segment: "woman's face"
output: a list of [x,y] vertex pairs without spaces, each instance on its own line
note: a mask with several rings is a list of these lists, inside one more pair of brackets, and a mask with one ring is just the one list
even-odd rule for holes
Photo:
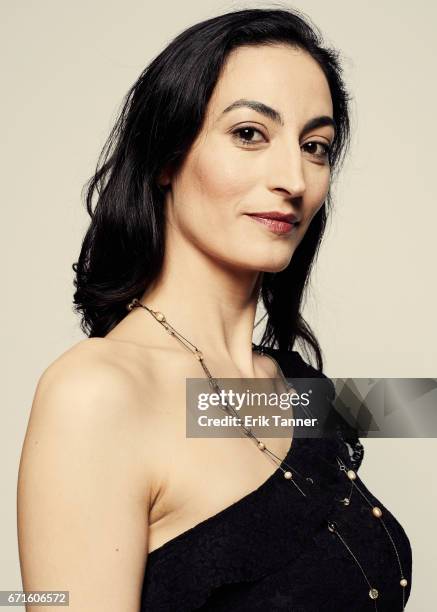
[[[329,188],[330,169],[327,151],[334,138],[334,128],[328,124],[305,128],[307,123],[319,117],[332,118],[332,101],[327,81],[319,65],[305,52],[286,45],[239,47],[230,55],[208,105],[204,125],[177,175],[170,177],[171,187],[167,201],[167,217],[171,232],[175,228],[181,236],[208,256],[239,269],[278,272],[287,266],[315,214],[323,204]],[[285,225],[289,230],[282,234],[248,215],[271,211],[294,214],[298,221],[297,225]],[[243,103],[248,100],[251,108]]]

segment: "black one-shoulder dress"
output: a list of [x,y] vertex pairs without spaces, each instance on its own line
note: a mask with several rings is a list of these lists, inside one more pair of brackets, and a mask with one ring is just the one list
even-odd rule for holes
[[[229,612],[254,611],[325,612],[395,612],[405,609],[411,590],[412,556],[410,542],[403,528],[390,512],[366,487],[357,473],[363,458],[364,449],[356,434],[340,418],[338,430],[332,436],[316,438],[295,437],[283,462],[262,485],[236,502],[167,542],[148,554],[141,596],[141,612],[181,612],[195,610]],[[297,351],[285,352],[265,347],[279,365],[285,377],[320,378],[327,382],[327,402],[333,398],[334,386],[329,378],[305,362]],[[284,475],[285,463],[306,477],[300,484],[306,495],[302,496]]]

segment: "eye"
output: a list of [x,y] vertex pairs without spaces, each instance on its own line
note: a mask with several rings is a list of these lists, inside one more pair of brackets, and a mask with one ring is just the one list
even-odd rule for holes
[[236,129],[232,131],[232,136],[238,140],[243,146],[247,146],[253,144],[257,144],[263,142],[259,140],[253,140],[252,138],[254,133],[257,133],[261,135],[264,140],[265,138],[261,131],[251,126],[245,126]]
[[[232,135],[238,142],[244,146],[247,146],[259,144],[263,140],[254,140],[253,138],[254,134],[259,134],[265,140],[264,134],[258,129],[251,126],[243,126],[232,131]],[[307,152],[314,157],[323,160],[329,160],[329,155],[331,150],[331,146],[323,142],[317,141],[310,141],[302,145],[302,149],[306,147]]]
[[[310,147],[308,152],[312,155],[317,158],[324,159],[329,159],[329,155],[331,150],[331,146],[325,143],[317,141],[310,141],[301,146],[304,147]],[[317,147],[321,147],[320,148],[317,153]]]

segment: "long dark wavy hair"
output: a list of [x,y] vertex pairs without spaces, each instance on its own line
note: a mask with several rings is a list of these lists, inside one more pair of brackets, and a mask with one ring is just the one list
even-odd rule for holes
[[[293,9],[251,9],[234,11],[195,24],[178,35],[144,70],[125,96],[119,115],[99,157],[95,172],[85,185],[85,205],[91,220],[82,244],[78,261],[72,265],[75,275],[74,311],[81,314],[81,330],[90,337],[103,337],[127,315],[126,304],[136,297],[140,297],[160,273],[164,257],[165,193],[157,183],[161,170],[168,167],[177,172],[202,126],[207,105],[230,51],[240,46],[285,43],[305,50],[318,62],[326,77],[331,93],[336,133],[330,153],[331,179],[339,170],[350,142],[349,97],[344,84],[338,50],[322,46],[322,36],[306,15]],[[314,352],[319,370],[323,368],[322,351],[312,330],[301,314],[301,309],[327,220],[327,209],[331,208],[331,192],[313,219],[287,267],[278,273],[263,272],[259,295],[266,312],[267,321],[260,345],[291,351],[297,340],[308,355],[308,347]],[[94,210],[92,203],[94,195],[96,199]]]

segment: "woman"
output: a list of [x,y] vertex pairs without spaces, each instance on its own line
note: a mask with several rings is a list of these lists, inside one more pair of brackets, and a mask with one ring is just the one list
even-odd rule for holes
[[[199,610],[403,610],[409,597],[411,578],[411,548],[404,530],[386,508],[367,490],[357,474],[364,452],[358,439],[339,418],[335,437],[302,439],[292,436],[261,440],[249,435],[230,438],[187,438],[185,430],[186,378],[243,378],[320,377],[327,380],[327,402],[333,399],[333,383],[323,375],[322,350],[301,312],[304,293],[325,226],[330,200],[330,185],[347,149],[349,134],[348,99],[336,50],[323,48],[317,30],[295,11],[254,9],[233,12],[199,23],[182,32],[145,70],[130,91],[87,191],[87,206],[92,219],[75,269],[75,303],[88,338],[69,349],[44,371],[36,391],[20,468],[19,493],[20,556],[25,589],[63,588],[70,591],[70,611]],[[259,347],[251,343],[259,298],[267,312],[267,324]],[[293,348],[297,341],[313,350],[317,367],[310,366]]]

